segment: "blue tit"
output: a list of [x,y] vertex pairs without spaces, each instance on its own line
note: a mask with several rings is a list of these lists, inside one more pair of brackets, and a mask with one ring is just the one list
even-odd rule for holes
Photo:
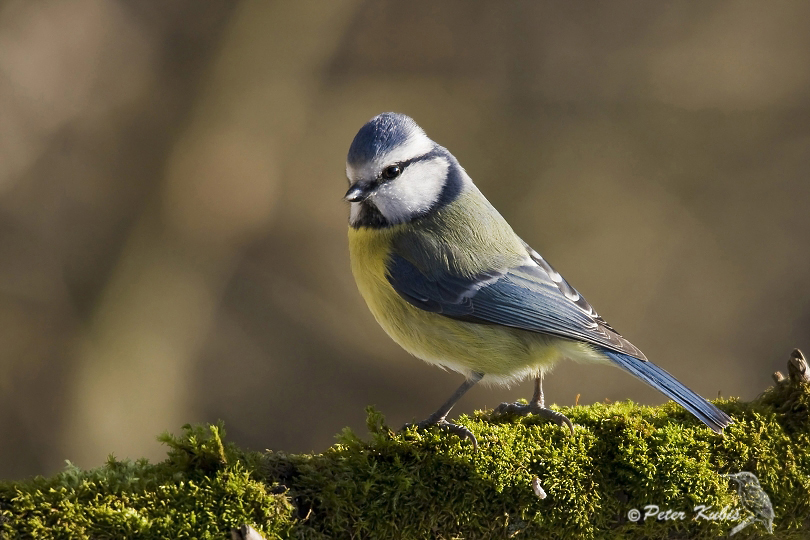
[[518,237],[506,221],[477,188],[453,155],[432,140],[409,116],[385,112],[368,121],[355,136],[348,153],[346,171],[350,186],[344,200],[350,202],[349,239],[351,266],[359,290],[378,323],[392,339],[410,353],[427,362],[461,373],[466,379],[456,392],[419,426],[437,425],[477,444],[471,431],[446,419],[453,405],[478,381],[505,385],[532,376],[535,381],[535,393],[529,404],[501,404],[496,413],[538,414],[573,430],[571,422],[559,412],[545,408],[542,389],[542,375],[562,358],[615,364],[667,395],[719,434],[733,419],[657,366],[598,315],[589,303],[542,257]]

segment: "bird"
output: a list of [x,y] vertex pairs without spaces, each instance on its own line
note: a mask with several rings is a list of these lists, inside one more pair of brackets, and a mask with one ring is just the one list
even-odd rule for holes
[[737,491],[740,499],[744,507],[753,514],[739,524],[730,532],[729,536],[735,534],[747,526],[757,521],[761,522],[772,535],[773,522],[775,515],[773,507],[769,497],[762,487],[757,477],[752,473],[745,471],[724,475],[738,484]]
[[351,267],[359,292],[379,325],[403,349],[428,363],[463,374],[464,382],[435,412],[416,425],[420,430],[435,425],[479,446],[470,429],[450,422],[446,417],[460,398],[478,382],[506,386],[529,377],[534,379],[534,395],[529,403],[501,403],[494,414],[538,415],[574,431],[573,425],[565,415],[544,406],[543,376],[559,359],[615,364],[667,395],[719,434],[733,419],[656,365],[597,314],[593,307],[537,252],[521,239],[481,192],[449,150],[432,141],[410,116],[387,111],[374,117],[359,129],[349,148],[345,168],[350,187],[343,198],[350,203],[348,235]]

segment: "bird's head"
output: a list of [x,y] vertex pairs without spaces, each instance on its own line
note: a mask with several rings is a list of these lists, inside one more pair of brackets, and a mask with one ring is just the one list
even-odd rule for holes
[[350,186],[344,198],[351,203],[350,225],[354,227],[384,227],[408,222],[426,215],[457,197],[468,178],[450,153],[429,138],[421,128],[407,115],[388,112],[374,117],[359,130],[350,147],[347,158],[346,173]]

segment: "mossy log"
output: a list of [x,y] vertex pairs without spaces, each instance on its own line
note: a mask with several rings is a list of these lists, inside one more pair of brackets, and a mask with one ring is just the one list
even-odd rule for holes
[[[331,448],[318,455],[246,452],[223,440],[222,426],[185,426],[181,436],[161,436],[169,448],[167,459],[159,464],[111,459],[101,468],[83,471],[71,466],[55,477],[0,483],[0,539],[25,538],[172,538],[226,539],[241,523],[250,525],[267,539],[396,538],[490,539],[497,538],[681,538],[698,539],[725,536],[747,522],[734,538],[751,538],[768,534],[768,513],[745,499],[740,482],[726,475],[753,472],[770,503],[774,539],[810,538],[810,385],[792,373],[753,402],[715,401],[736,420],[722,435],[715,434],[673,403],[651,408],[627,402],[558,408],[576,424],[575,433],[532,417],[492,420],[486,412],[458,419],[476,434],[481,448],[474,453],[471,444],[437,430],[396,432],[385,425],[381,415],[370,408],[368,441],[346,429]],[[648,505],[657,505],[659,514],[644,519]],[[635,508],[642,516],[636,523],[627,518]]]

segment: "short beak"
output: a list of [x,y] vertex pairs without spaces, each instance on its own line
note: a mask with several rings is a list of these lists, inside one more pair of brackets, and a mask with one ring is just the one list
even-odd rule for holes
[[344,197],[345,200],[349,202],[362,202],[370,196],[372,191],[371,186],[367,185],[363,185],[358,182],[352,185],[347,192]]

